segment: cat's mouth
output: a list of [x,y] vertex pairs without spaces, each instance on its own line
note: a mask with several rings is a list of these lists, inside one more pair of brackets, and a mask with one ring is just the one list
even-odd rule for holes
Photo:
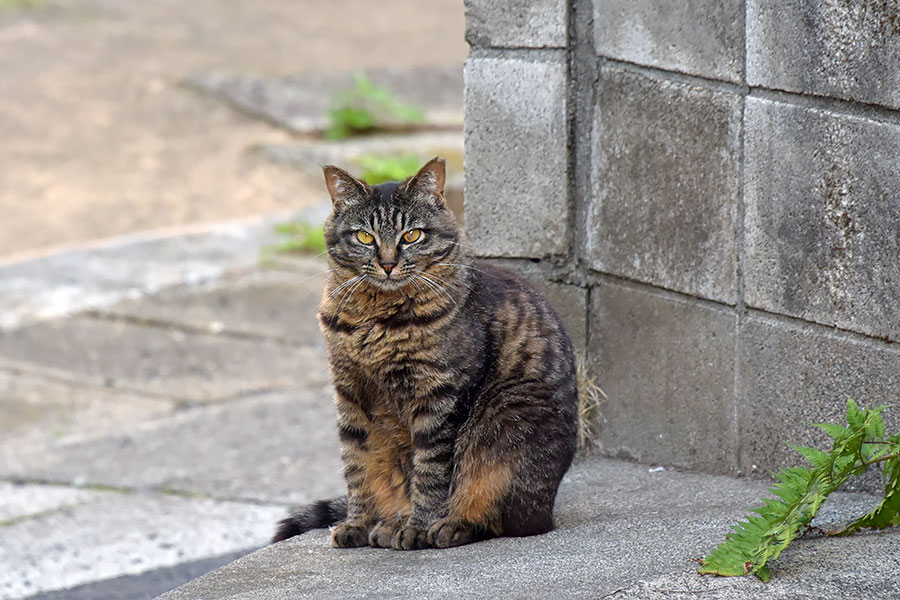
[[394,273],[386,275],[367,275],[367,282],[382,290],[389,291],[396,291],[406,287],[412,282],[412,278],[407,275],[402,275],[398,273]]

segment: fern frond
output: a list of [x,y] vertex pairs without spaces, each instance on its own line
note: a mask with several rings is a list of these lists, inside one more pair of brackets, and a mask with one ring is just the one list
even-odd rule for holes
[[[709,555],[702,560],[699,572],[728,576],[755,574],[765,582],[772,576],[767,563],[777,557],[801,531],[805,530],[829,495],[838,488],[852,475],[859,475],[867,466],[862,449],[864,443],[874,437],[883,436],[884,426],[880,413],[883,407],[872,410],[861,409],[850,399],[847,404],[847,427],[823,424],[819,425],[834,441],[832,450],[827,453],[811,448],[795,447],[808,461],[813,468],[785,468],[774,475],[778,482],[770,491],[776,498],[766,499],[763,506],[754,509],[755,515],[750,515],[736,525],[733,532]],[[878,518],[878,524],[885,520],[885,515],[893,515],[887,520],[892,523],[897,517],[894,503],[889,503]],[[892,480],[897,499],[891,502],[900,502],[900,474]],[[858,522],[876,522],[865,517]]]

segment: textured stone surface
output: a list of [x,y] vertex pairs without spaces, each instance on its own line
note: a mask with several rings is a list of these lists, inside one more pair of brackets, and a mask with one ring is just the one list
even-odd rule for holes
[[50,321],[0,334],[0,365],[16,366],[71,380],[128,390],[137,390],[186,401],[206,401],[289,386],[316,374],[324,381],[329,377],[324,352],[307,347],[292,347],[263,342],[254,342],[210,334],[189,334],[177,329],[147,328],[133,324],[82,317],[73,317],[62,321]]
[[[30,259],[0,264],[0,331],[38,320],[60,316],[91,308],[106,306],[127,298],[135,298],[176,285],[203,282],[255,266],[259,262],[260,248],[278,241],[272,226],[290,219],[296,213],[286,212],[248,220],[189,229],[138,233]],[[303,218],[318,211],[315,206],[296,214],[296,218]]]
[[530,48],[551,47],[565,47],[567,43],[567,3],[563,0],[518,0],[499,2],[492,0],[465,0],[466,14],[466,40],[474,47],[526,47]]
[[95,436],[117,431],[126,425],[171,413],[176,407],[175,401],[110,390],[95,386],[73,386],[26,376],[0,372],[0,461],[0,472],[8,472],[23,460],[40,454],[48,447],[86,436]]
[[[505,597],[534,599],[555,598],[594,598],[677,599],[695,596],[720,600],[844,600],[848,598],[888,598],[900,594],[896,573],[900,566],[900,532],[844,538],[800,540],[772,564],[775,576],[769,585],[752,578],[699,577],[693,560],[713,549],[729,530],[729,526],[764,494],[767,483],[673,472],[648,472],[647,467],[614,461],[590,459],[575,466],[563,481],[557,501],[557,530],[541,536],[492,540],[452,549],[405,552],[369,548],[341,551],[329,547],[326,530],[319,530],[261,550],[162,596],[166,600],[219,600],[245,598],[268,600],[296,597],[337,598],[410,597],[445,598],[496,598],[500,589]],[[832,523],[845,520],[862,505],[858,495],[837,494]],[[847,561],[848,556],[864,557],[865,573],[860,572],[860,560]]]
[[129,300],[100,311],[104,314],[139,320],[147,320],[218,333],[260,336],[309,345],[320,345],[320,337],[316,312],[327,277],[328,265],[324,259],[302,258],[294,262],[295,270],[289,273],[276,271],[252,273],[247,275],[209,283],[200,287],[180,287],[162,292],[151,299]]
[[14,464],[0,466],[0,476],[35,478],[54,481],[71,481],[140,489],[170,489],[219,497],[278,502],[307,502],[344,493],[331,391],[322,387],[254,398],[222,406],[190,409],[168,417],[136,423],[95,437],[47,445]]
[[239,503],[138,494],[107,493],[96,493],[94,500],[36,518],[0,528],[0,596],[11,600],[28,596],[41,591],[58,589],[93,581],[222,554],[226,552],[257,547],[266,542],[271,532],[272,522],[282,514],[283,508]]
[[97,491],[55,486],[20,484],[0,481],[0,530],[16,522],[38,517],[47,513],[81,504],[97,499],[101,496]]
[[599,54],[613,58],[645,65],[739,83],[743,74],[744,36],[744,19],[742,0],[690,0],[686,2],[660,2],[653,0],[594,0],[595,45]]
[[585,351],[587,328],[587,289],[550,280],[550,270],[548,265],[529,261],[493,260],[492,262],[515,271],[523,276],[537,288],[548,300],[559,315],[572,341],[577,353]]
[[[264,78],[214,73],[199,74],[186,80],[188,85],[225,101],[242,111],[296,133],[306,134],[327,129],[330,125],[328,112],[333,106],[335,96],[345,90],[355,90],[354,73],[341,72],[307,73],[277,78]],[[458,65],[437,67],[397,68],[368,69],[362,72],[373,82],[390,90],[401,102],[415,105],[424,109],[426,121],[433,125],[457,127],[462,124],[462,78]],[[387,111],[372,107],[381,125],[392,127],[409,125]]]
[[622,69],[605,67],[602,71],[594,123],[593,174],[594,197],[589,210],[587,247],[591,268],[726,303],[735,303],[737,282],[736,272],[735,223],[740,182],[741,98],[737,95],[668,81]]
[[602,283],[591,290],[591,333],[589,351],[594,373],[607,398],[599,410],[598,436],[599,448],[604,454],[652,463],[717,472],[728,472],[733,466],[734,315],[729,311],[619,283]]
[[900,311],[896,310],[900,291],[900,181],[897,159],[900,154],[900,126],[757,98],[748,98],[745,117],[746,299],[750,306],[894,340],[900,340]]
[[569,241],[567,209],[568,201],[566,104],[566,67],[564,55],[555,51],[544,54],[510,55],[506,58],[470,56],[465,67],[466,95],[465,149],[466,155],[465,217],[467,230],[477,253],[486,256],[509,256],[538,257],[567,251]]
[[883,413],[889,432],[900,431],[900,409],[897,405],[897,391],[900,387],[900,346],[876,342],[861,342],[858,337],[825,332],[823,328],[787,324],[762,317],[750,317],[741,327],[739,397],[737,403],[739,413],[739,465],[744,472],[766,472],[803,463],[801,459],[786,443],[828,449],[832,443],[825,433],[812,427],[812,423],[843,423],[847,399],[852,398],[867,408],[894,404]]
[[900,108],[900,5],[891,0],[860,0],[849,2],[830,0],[813,2],[806,0],[747,0],[747,82],[752,85],[818,95],[825,95]]

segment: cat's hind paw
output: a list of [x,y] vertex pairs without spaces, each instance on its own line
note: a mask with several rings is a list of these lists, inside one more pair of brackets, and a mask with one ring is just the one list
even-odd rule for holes
[[445,548],[467,544],[478,540],[476,528],[470,524],[449,517],[437,520],[429,529],[427,535],[427,540],[430,545],[436,548]]

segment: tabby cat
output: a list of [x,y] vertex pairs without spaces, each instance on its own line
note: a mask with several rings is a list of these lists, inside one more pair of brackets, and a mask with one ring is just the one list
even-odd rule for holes
[[334,382],[347,496],[306,506],[280,522],[275,542],[314,528],[332,526],[331,542],[334,547],[371,546],[406,550],[455,546],[494,536],[526,536],[550,531],[557,487],[571,463],[576,447],[576,378],[572,344],[552,307],[529,284],[507,270],[473,260],[464,236],[443,199],[445,162],[436,157],[406,181],[370,186],[333,165],[323,170],[334,209],[324,228],[331,269],[319,313]]

